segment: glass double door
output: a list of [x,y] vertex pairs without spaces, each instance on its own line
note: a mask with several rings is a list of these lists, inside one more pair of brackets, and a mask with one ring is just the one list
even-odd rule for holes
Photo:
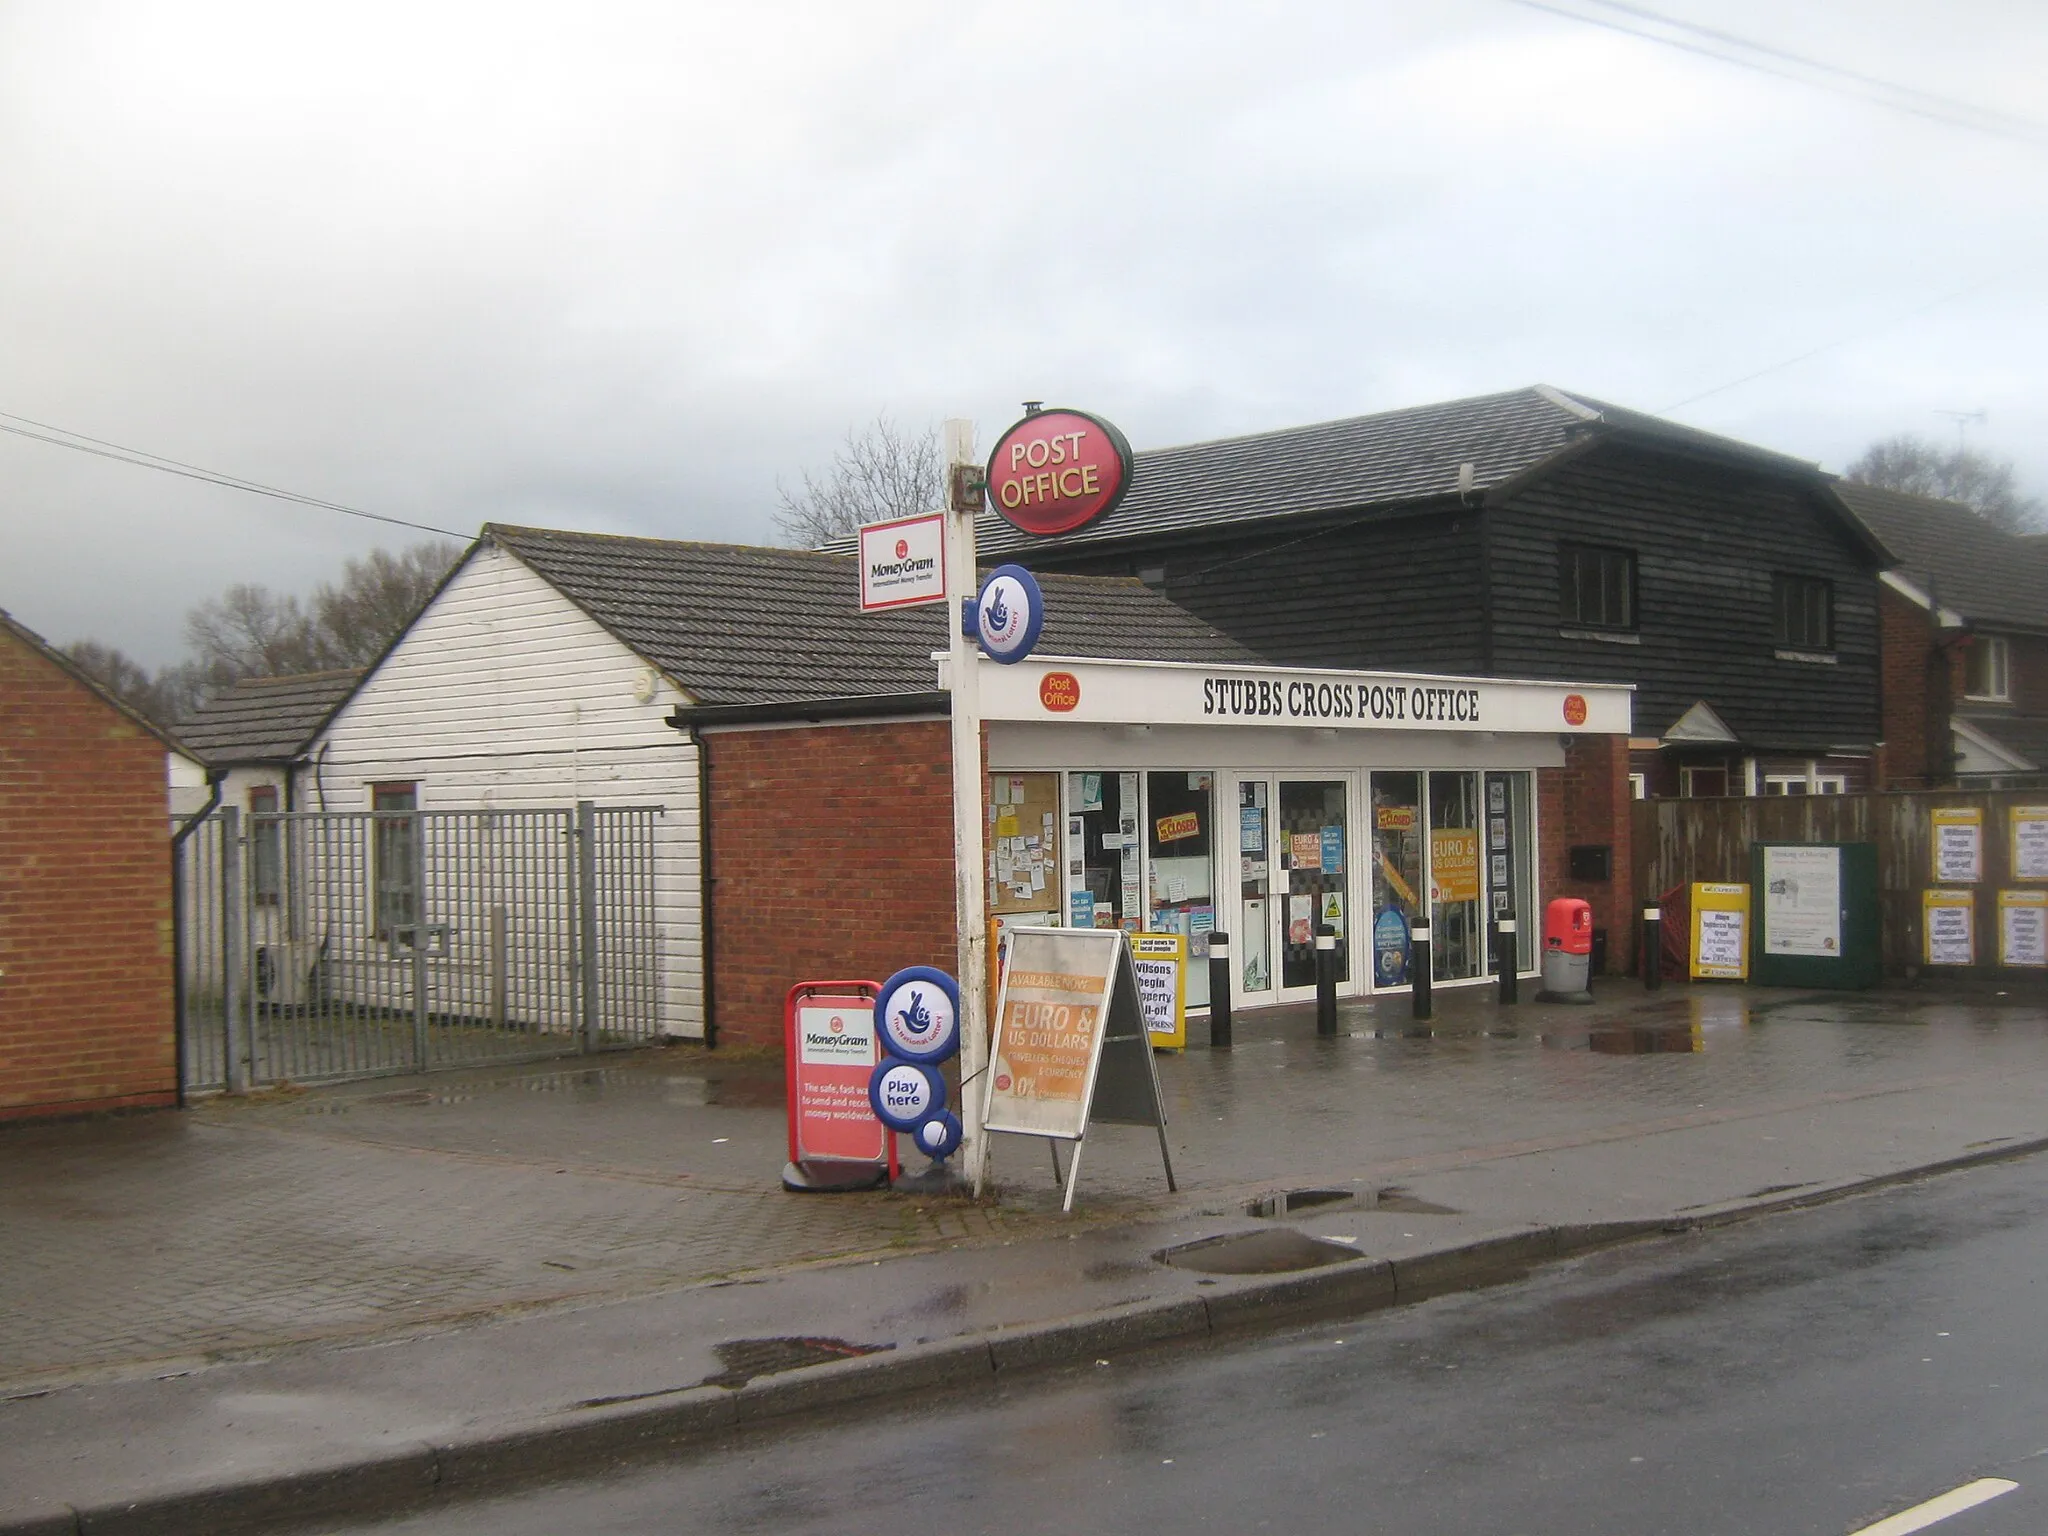
[[1529,910],[1529,774],[1455,770],[1402,770],[1297,778],[1239,777],[1234,784],[1238,819],[1237,984],[1245,1004],[1300,1001],[1315,995],[1317,930],[1325,925],[1335,934],[1337,986],[1342,993],[1408,988],[1414,980],[1413,930],[1426,921],[1431,928],[1431,979],[1445,983],[1488,975],[1489,916]]
[[1339,990],[1353,991],[1351,957],[1350,811],[1356,779],[1347,776],[1314,779],[1240,778],[1237,783],[1239,867],[1238,979],[1245,1002],[1290,1001],[1313,997],[1316,980],[1316,937],[1321,928],[1333,931]]

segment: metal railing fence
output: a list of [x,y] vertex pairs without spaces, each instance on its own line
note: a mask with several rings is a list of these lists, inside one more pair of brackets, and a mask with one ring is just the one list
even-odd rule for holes
[[182,849],[185,1070],[188,1092],[331,1080],[594,1050],[646,1041],[659,1031],[661,946],[654,852],[657,807],[601,807],[582,801],[572,809],[246,813],[225,806],[198,828]]

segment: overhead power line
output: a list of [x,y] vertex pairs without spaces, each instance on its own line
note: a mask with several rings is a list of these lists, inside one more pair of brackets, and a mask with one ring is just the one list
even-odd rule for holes
[[370,521],[463,540],[469,536],[456,531],[370,511],[227,474],[122,445],[7,412],[0,412],[0,430],[20,437],[177,476]]
[[1657,409],[1658,415],[1672,412],[1845,346],[1885,333],[1927,312],[1971,296],[2009,280],[2038,270],[2043,264],[2037,260],[1942,295],[1900,312],[1877,324],[1835,339]]
[[2039,148],[2048,148],[2048,123],[1872,75],[1731,32],[1686,21],[1624,0],[1576,0],[1576,4],[1614,14],[1596,14],[1551,0],[1507,0],[1516,5],[1640,39],[1926,119]]

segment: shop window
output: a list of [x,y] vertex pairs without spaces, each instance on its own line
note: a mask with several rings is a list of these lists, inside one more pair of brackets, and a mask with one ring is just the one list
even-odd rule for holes
[[1531,775],[1525,772],[1494,772],[1486,774],[1486,881],[1492,918],[1518,916],[1516,969],[1525,971],[1535,966],[1539,925],[1533,881],[1534,869],[1533,796]]
[[1142,915],[1141,893],[1142,849],[1139,828],[1139,775],[1133,772],[1088,771],[1068,774],[1067,876],[1068,926],[1139,929]]
[[260,905],[278,905],[282,892],[281,825],[273,818],[280,809],[279,790],[274,786],[254,786],[248,790],[250,887],[253,901]]
[[1636,560],[1633,551],[1581,545],[1560,545],[1560,622],[1569,627],[1621,631],[1634,630],[1637,625],[1636,594]]
[[1965,693],[1972,699],[2004,701],[2010,699],[2008,643],[2003,636],[1980,634],[1972,637],[1965,654]]
[[1808,652],[1826,652],[1834,649],[1832,583],[1823,579],[1781,573],[1774,576],[1775,641],[1779,647]]
[[988,828],[985,847],[990,881],[987,910],[998,925],[1056,926],[1061,924],[1061,900],[1058,774],[1051,772],[990,774],[987,802]]
[[1190,1009],[1208,1006],[1208,937],[1216,926],[1213,882],[1214,776],[1207,771],[1170,771],[1147,773],[1145,814],[1149,871],[1147,932],[1179,933],[1187,940],[1186,1004]]
[[417,822],[412,815],[400,814],[418,810],[417,784],[409,783],[381,783],[371,786],[371,806],[374,813],[373,866],[372,873],[376,935],[380,940],[409,939],[412,927],[418,922]]

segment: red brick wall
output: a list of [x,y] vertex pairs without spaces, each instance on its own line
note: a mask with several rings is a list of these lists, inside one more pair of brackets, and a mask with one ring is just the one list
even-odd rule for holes
[[949,725],[941,721],[715,733],[704,738],[708,758],[713,1010],[721,1043],[780,1047],[784,994],[798,980],[881,979],[905,965],[920,964],[956,969]]
[[[1607,973],[1621,975],[1632,968],[1640,912],[1633,889],[1632,800],[1629,783],[1630,761],[1627,738],[1618,736],[1580,736],[1571,739],[1563,768],[1538,770],[1539,860],[1538,912],[1533,915],[1540,955],[1543,908],[1555,897],[1576,897],[1589,901],[1596,928],[1607,930]],[[1605,844],[1612,848],[1612,879],[1604,882],[1573,881],[1569,875],[1569,848],[1587,844]]]
[[170,1104],[176,1090],[166,757],[163,744],[16,636],[0,628],[0,972],[0,1118]]
[[[1930,777],[1929,746],[1934,697],[1945,694],[1940,678],[1931,678],[1933,638],[1926,611],[1889,588],[1879,586],[1883,750],[1878,770],[1880,788],[1920,788],[1946,779]],[[1935,739],[1946,740],[1945,730]]]

